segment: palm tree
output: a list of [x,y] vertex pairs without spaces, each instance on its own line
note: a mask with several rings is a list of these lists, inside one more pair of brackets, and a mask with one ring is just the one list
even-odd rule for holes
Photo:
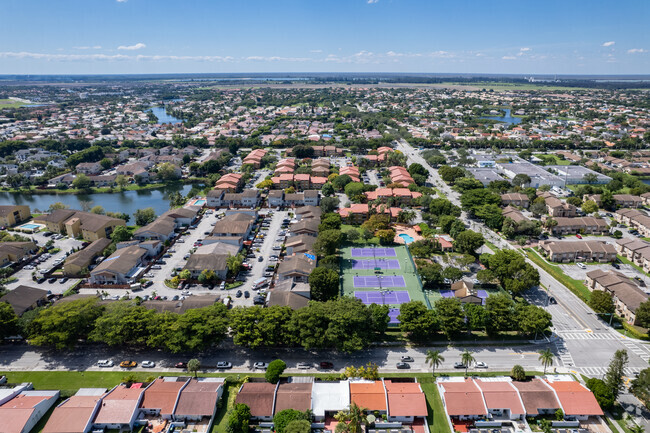
[[467,377],[468,368],[471,363],[475,362],[475,359],[471,353],[467,350],[466,350],[462,353],[461,358],[461,362],[465,367],[465,374]]
[[439,367],[445,360],[440,351],[436,350],[432,351],[433,350],[427,350],[426,357],[426,363],[433,368],[433,374],[435,377],[435,369]]
[[339,423],[336,428],[336,432],[357,433],[362,433],[362,426],[367,424],[368,420],[366,414],[366,409],[358,406],[353,401],[350,405],[348,410],[338,412],[334,417]]
[[539,358],[538,358],[541,362],[544,368],[544,374],[545,376],[546,372],[547,367],[553,365],[553,357],[554,359],[553,353],[549,350],[551,349],[547,349],[539,351]]
[[646,430],[641,426],[638,425],[628,426],[629,430],[633,433],[642,433]]
[[188,372],[194,372],[195,378],[197,377],[197,373],[200,368],[201,365],[199,360],[197,359],[190,359],[187,364],[187,368]]

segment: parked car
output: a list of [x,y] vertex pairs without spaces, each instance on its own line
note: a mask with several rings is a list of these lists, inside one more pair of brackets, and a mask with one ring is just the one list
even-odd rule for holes
[[409,369],[411,365],[405,362],[399,362],[397,363],[396,364],[396,368],[399,369]]
[[59,281],[59,284],[63,284],[67,282],[68,280],[68,278],[67,277],[63,277],[65,278],[61,278]]
[[129,360],[125,360],[120,363],[120,367],[125,368],[132,368],[137,366],[137,362]]
[[250,298],[250,294],[249,291],[244,291],[244,296],[246,299]]
[[484,362],[476,362],[475,364],[475,368],[488,368],[488,365]]
[[263,260],[263,256],[259,256],[257,260],[259,261],[257,262],[262,262]]
[[175,369],[176,368],[184,369],[187,368],[187,363],[185,362],[179,362],[174,365]]
[[232,363],[223,361],[217,362],[217,366],[216,364],[217,369],[228,369],[232,368]]
[[100,367],[112,367],[114,366],[114,362],[110,360],[100,360],[97,362],[97,366]]
[[141,364],[142,367],[145,368],[151,368],[155,367],[155,362],[151,361],[143,361]]
[[582,239],[582,236],[580,234],[576,234],[576,236],[578,239]]
[[301,362],[297,364],[297,368],[300,369],[308,369],[313,367],[313,365],[309,363],[305,362]]
[[243,291],[239,290],[236,293],[236,297],[239,298],[241,297],[243,293],[241,292]]
[[48,283],[51,284],[56,282],[58,280],[54,277],[53,277],[49,279],[48,278]]
[[620,269],[620,265],[616,263],[612,263],[612,267],[614,267],[616,269]]
[[455,362],[454,364],[454,368],[459,369],[464,369],[465,367],[465,365],[463,363],[459,362]]
[[327,361],[323,361],[319,363],[320,368],[323,369],[332,369],[334,366],[335,365],[331,362]]
[[268,368],[268,363],[264,362],[255,362],[254,364],[254,368],[257,369],[264,369],[264,370]]
[[586,269],[586,267],[582,262],[581,264],[580,262],[575,264],[581,269]]
[[414,362],[414,359],[410,356],[401,356],[401,362]]

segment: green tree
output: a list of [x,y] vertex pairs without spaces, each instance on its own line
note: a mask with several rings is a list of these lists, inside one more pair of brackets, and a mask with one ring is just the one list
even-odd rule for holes
[[[242,252],[233,256],[229,254],[226,260],[227,265],[228,273],[231,277],[237,276],[242,266],[245,257]],[[216,281],[216,274],[214,279]]]
[[486,301],[486,311],[487,315],[486,324],[488,334],[495,335],[499,333],[512,330],[515,326],[514,322],[515,318],[515,304],[511,297],[507,294],[500,291],[499,293],[490,295]]
[[616,351],[612,360],[604,377],[604,381],[616,399],[620,393],[624,388],[624,381],[623,377],[625,373],[624,370],[627,365],[629,358],[626,350],[622,349]]
[[54,202],[56,203],[52,203],[48,208],[48,212],[53,212],[56,210],[67,209],[70,207],[69,206],[61,202]]
[[285,433],[311,433],[311,422],[307,420],[293,420],[287,424],[285,429]]
[[309,277],[310,292],[313,300],[318,301],[324,301],[335,298],[339,292],[339,276],[337,271],[319,266],[313,270]]
[[249,406],[240,403],[234,405],[233,409],[229,413],[226,428],[226,433],[249,433],[250,427],[250,422],[251,414]]
[[343,237],[341,231],[337,229],[329,229],[320,232],[314,244],[314,249],[317,254],[321,256],[325,256],[332,255],[336,253],[342,241]]
[[470,254],[476,254],[476,250],[482,246],[485,242],[483,235],[470,230],[464,230],[455,237],[454,244],[456,251],[463,253]]
[[440,351],[438,350],[427,350],[426,355],[425,361],[432,369],[433,374],[435,377],[435,371],[445,360]]
[[46,309],[41,310],[38,316],[31,322],[29,340],[30,344],[40,346],[52,346],[58,349],[72,346],[80,340],[86,338],[91,331],[97,318],[102,314],[103,308],[97,304],[97,298],[90,298],[56,304]]
[[515,320],[519,332],[525,335],[531,336],[543,333],[547,329],[552,326],[552,315],[544,309],[535,305],[529,304],[527,305],[521,304],[516,305]]
[[375,235],[379,238],[380,244],[384,245],[388,245],[392,243],[393,243],[396,234],[395,230],[391,229],[386,229],[388,230],[378,230]]
[[515,175],[512,180],[512,184],[520,187],[524,187],[525,185],[529,185],[531,182],[531,177],[526,174],[520,173],[516,175]]
[[116,185],[122,190],[128,185],[128,180],[125,176],[120,174],[116,176],[115,181]]
[[615,310],[615,307],[612,296],[608,293],[600,290],[593,290],[588,304],[596,313],[613,314]]
[[526,374],[524,368],[520,365],[517,364],[512,367],[510,374],[513,380],[518,381],[522,381],[526,379]]
[[352,180],[350,176],[346,174],[345,175],[341,175],[337,176],[333,179],[332,184],[335,189],[339,191],[342,191],[348,183],[352,182]]
[[447,183],[453,185],[457,179],[461,178],[466,176],[466,173],[464,169],[460,167],[452,167],[445,165],[438,167],[438,172],[441,178]]
[[464,365],[465,369],[465,376],[467,376],[467,372],[470,365],[475,362],[475,359],[471,353],[467,350],[465,350],[461,355],[461,363]]
[[435,310],[442,332],[446,335],[448,339],[451,339],[465,330],[464,314],[460,300],[457,298],[444,298],[436,301],[435,304]]
[[584,179],[585,183],[590,184],[597,182],[598,178],[597,174],[591,173],[587,173],[583,176],[583,181]]
[[502,227],[504,220],[501,209],[498,205],[494,204],[487,204],[480,206],[476,207],[474,211],[475,216],[483,220],[488,227],[494,230],[498,230]]
[[639,305],[636,311],[636,317],[637,323],[641,326],[646,328],[650,328],[650,300],[647,300]]
[[400,322],[400,330],[409,336],[409,339],[416,341],[424,341],[430,338],[437,330],[438,325],[435,313],[427,308],[425,304],[420,301],[409,301],[411,302],[401,304],[398,319]]
[[189,280],[191,277],[191,272],[187,269],[183,269],[179,274],[179,278],[182,280]]
[[265,379],[270,383],[275,384],[279,381],[280,377],[286,368],[287,366],[285,362],[279,359],[277,359],[270,362],[265,373]]
[[323,213],[329,213],[333,212],[338,208],[339,204],[340,201],[338,197],[324,197],[321,199],[320,206]]
[[92,184],[92,182],[89,177],[84,174],[78,174],[74,180],[73,180],[72,184],[74,188],[82,190],[87,190],[91,188]]
[[[590,378],[586,380],[586,384],[589,389],[594,395],[598,403],[602,409],[606,410],[610,408],[614,405],[615,398],[611,390],[605,383],[603,380],[596,378]],[[634,388],[634,384],[633,382],[632,388]]]
[[90,212],[94,214],[103,215],[106,213],[103,207],[99,205],[92,207],[90,211]]
[[363,426],[368,424],[368,420],[366,414],[366,409],[358,406],[354,401],[350,405],[348,410],[338,412],[334,417],[338,422],[335,433],[363,433]]
[[608,189],[604,189],[601,195],[601,205],[603,209],[607,209],[610,210],[615,208],[615,200],[614,200],[612,191]]
[[340,230],[342,223],[341,216],[337,213],[328,213],[321,216],[321,221],[318,228],[319,232],[330,230]]
[[333,185],[329,182],[328,182],[324,184],[322,190],[321,188],[321,193],[326,197],[332,196],[335,192]]
[[546,371],[549,366],[553,365],[554,357],[553,353],[549,349],[545,349],[538,352],[539,354],[538,360],[542,363],[542,365],[544,368],[544,376],[546,373]]
[[0,302],[0,341],[7,337],[16,335],[18,332],[18,318],[14,311],[12,306],[5,302]]
[[449,266],[442,270],[441,275],[443,279],[447,279],[451,281],[452,283],[461,280],[464,273],[459,269],[455,267]]
[[591,200],[586,200],[582,205],[582,211],[586,213],[587,214],[591,214],[598,211],[598,206],[595,201]]
[[113,231],[111,235],[111,239],[116,243],[127,241],[131,238],[131,235],[128,229],[124,226],[116,226]]
[[346,184],[344,188],[345,193],[349,199],[355,201],[361,201],[364,197],[364,193],[366,189],[364,184],[360,182],[351,182]]
[[397,220],[401,223],[408,224],[413,220],[416,218],[416,214],[414,211],[406,210],[401,210],[398,214]]
[[98,317],[94,324],[94,328],[89,336],[90,340],[104,343],[111,346],[119,346],[136,345],[143,346],[147,343],[149,336],[149,327],[156,314],[154,310],[149,310],[143,307],[131,305],[130,301],[117,301],[108,305],[102,315]]
[[197,374],[201,366],[200,360],[196,359],[190,359],[187,364],[187,371],[191,373],[194,373],[195,379],[197,376]]
[[135,221],[136,225],[140,226],[144,226],[154,221],[156,217],[155,210],[151,207],[139,209],[134,213]]
[[509,250],[498,250],[494,255],[481,255],[481,261],[494,275],[497,278],[504,289],[515,295],[519,294],[534,286],[539,285],[539,275],[538,271],[525,261],[522,255],[515,251]]
[[161,164],[157,168],[157,177],[162,180],[168,181],[177,180],[180,178],[178,167],[171,163],[166,162]]
[[285,409],[276,413],[273,419],[274,427],[276,433],[287,433],[287,429],[289,425],[293,422],[298,421],[311,421],[311,414],[309,411],[303,412],[293,409]]
[[293,315],[290,307],[278,306],[272,306],[267,308],[263,308],[259,306],[254,306],[249,308],[237,307],[230,311],[229,322],[234,343],[238,345],[250,348],[267,347],[272,347],[291,344],[295,340],[293,335],[289,332],[288,327]]

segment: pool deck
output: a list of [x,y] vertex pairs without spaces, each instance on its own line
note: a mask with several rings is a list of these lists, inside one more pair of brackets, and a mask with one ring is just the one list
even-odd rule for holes
[[414,242],[425,239],[421,235],[417,233],[415,229],[411,227],[401,226],[395,226],[396,234],[394,240],[394,242],[398,244],[405,245],[406,243],[404,239],[399,234],[404,234],[408,235],[412,237]]

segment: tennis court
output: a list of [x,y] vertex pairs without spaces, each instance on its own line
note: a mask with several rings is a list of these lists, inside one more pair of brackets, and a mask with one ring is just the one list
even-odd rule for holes
[[388,313],[389,319],[389,324],[398,324],[401,322],[396,318],[400,315],[400,310],[397,308],[390,308]]
[[372,247],[368,248],[351,248],[351,256],[354,257],[396,257],[396,252],[394,248],[387,248],[379,247],[375,248]]
[[377,276],[371,275],[369,276],[356,276],[353,278],[354,288],[380,288],[403,287],[407,287],[403,276],[387,275],[383,275]]
[[393,259],[384,259],[380,258],[378,259],[360,260],[352,259],[352,269],[363,269],[367,270],[384,269],[400,269],[399,260]]
[[364,304],[393,305],[397,305],[409,302],[410,298],[408,291],[395,291],[390,290],[386,291],[355,291],[354,294],[356,298],[360,299]]

